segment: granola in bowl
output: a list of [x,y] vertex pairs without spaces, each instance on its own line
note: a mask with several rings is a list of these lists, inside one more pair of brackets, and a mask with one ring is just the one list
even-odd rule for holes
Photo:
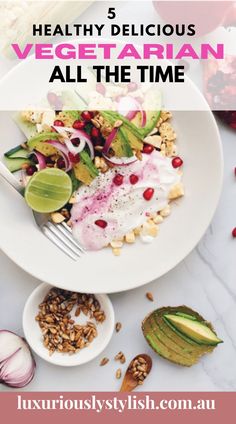
[[[149,91],[143,92],[141,97],[137,87],[137,98],[133,88],[131,93],[114,90],[102,95],[99,90],[92,93],[88,109],[81,111],[67,111],[60,103],[60,110],[36,111],[21,112],[18,122],[27,135],[27,140],[24,144],[4,154],[7,164],[12,173],[20,170],[22,182],[27,188],[31,184],[31,195],[26,198],[30,207],[40,213],[38,204],[43,206],[43,212],[51,213],[51,218],[54,223],[66,222],[71,228],[73,236],[85,249],[96,251],[108,246],[112,248],[114,255],[120,256],[122,245],[134,243],[138,237],[145,243],[151,242],[157,235],[160,223],[170,214],[171,202],[185,194],[181,180],[183,160],[177,156],[176,134],[170,122],[172,116],[170,112],[150,109],[150,99],[155,98],[155,93]],[[71,197],[63,200],[59,189],[54,193],[51,186],[42,188],[41,182],[34,185],[30,182],[39,171],[42,175],[47,168],[58,168],[69,176],[71,181]],[[60,100],[57,94],[50,93],[49,100],[57,103],[57,109]],[[110,105],[110,110],[100,110],[102,102]],[[52,208],[53,202],[58,205],[62,199],[62,207]],[[46,209],[48,199],[50,199],[50,209]],[[28,199],[34,199],[30,204]]]

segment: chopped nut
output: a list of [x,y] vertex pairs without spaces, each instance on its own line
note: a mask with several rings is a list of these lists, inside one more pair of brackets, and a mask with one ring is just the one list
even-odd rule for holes
[[123,352],[120,351],[115,357],[114,359],[117,361],[120,361],[121,364],[124,364],[126,361],[125,354],[124,356]]
[[114,128],[118,128],[122,126],[123,125],[123,121],[121,120],[117,120],[114,124]]
[[122,372],[120,368],[116,371],[116,378],[119,379],[121,378]]
[[162,137],[158,135],[154,135],[150,136],[151,135],[147,136],[144,140],[144,142],[150,145],[155,147],[156,148],[160,148],[162,143]]
[[116,256],[120,256],[121,252],[121,249],[119,248],[113,248],[112,250],[114,255]]
[[94,161],[95,167],[99,169],[101,165],[101,158],[97,156],[96,156]]
[[167,205],[165,208],[160,211],[160,215],[163,217],[166,217],[170,215],[170,210],[171,212],[170,205]]
[[153,221],[155,224],[159,224],[162,223],[164,219],[161,215],[157,214],[157,215],[154,219],[153,217]]
[[153,302],[154,300],[154,298],[151,292],[147,292],[146,295],[146,296],[148,300]]
[[179,184],[174,185],[171,189],[169,193],[169,200],[173,200],[183,196],[184,194],[184,189],[182,183],[177,183]]
[[76,197],[74,196],[72,196],[69,201],[69,204],[75,204],[76,202]]
[[119,322],[117,322],[115,326],[116,332],[118,333],[121,329],[122,328],[122,324]]
[[115,249],[116,248],[122,248],[123,244],[123,242],[121,241],[113,241],[110,243],[111,247]]
[[58,212],[53,212],[55,213],[51,213],[51,218],[54,223],[58,224],[64,221],[65,220],[65,216],[64,216]]
[[125,240],[127,244],[128,243],[130,244],[135,242],[135,235],[133,231],[129,233],[128,232],[125,236]]
[[104,357],[100,362],[100,366],[105,366],[109,361],[110,360],[106,357]]

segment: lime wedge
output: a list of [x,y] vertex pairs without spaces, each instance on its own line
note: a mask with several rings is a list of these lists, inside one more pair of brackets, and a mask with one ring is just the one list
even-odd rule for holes
[[50,213],[55,211],[63,207],[67,203],[71,196],[72,192],[72,183],[70,178],[68,174],[63,171],[56,168],[49,168],[38,172],[33,175],[30,180],[25,190],[25,199],[30,208],[37,212],[44,213]]

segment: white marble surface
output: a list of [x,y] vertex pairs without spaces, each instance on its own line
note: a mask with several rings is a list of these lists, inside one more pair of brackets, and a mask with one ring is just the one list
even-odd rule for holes
[[[233,171],[236,164],[236,133],[221,126],[221,131],[225,161],[224,186],[219,205],[212,223],[207,232],[197,247],[186,259],[168,274],[144,287],[128,292],[110,296],[114,306],[117,321],[121,321],[123,325],[122,331],[114,336],[104,354],[112,360],[106,367],[99,367],[99,358],[84,366],[69,369],[53,366],[36,357],[37,367],[35,378],[25,390],[36,391],[118,391],[119,383],[115,378],[115,372],[119,365],[112,359],[118,351],[122,350],[129,360],[138,353],[147,352],[152,356],[154,365],[152,373],[141,390],[156,391],[230,391],[236,390],[236,368],[235,364],[236,346],[236,269],[235,265],[236,243],[231,236],[231,231],[236,225],[236,182]],[[147,345],[140,330],[141,321],[147,313],[157,306],[186,304],[196,309],[207,319],[213,323],[219,335],[225,341],[212,354],[203,358],[199,364],[189,369],[173,365],[155,355]],[[25,301],[34,288],[40,283],[20,269],[0,252],[0,327],[15,331],[22,335],[22,313]],[[146,291],[151,291],[156,299],[153,304],[145,298]],[[2,75],[13,65],[5,61],[0,71]],[[152,10],[147,8],[145,17],[147,21]]]

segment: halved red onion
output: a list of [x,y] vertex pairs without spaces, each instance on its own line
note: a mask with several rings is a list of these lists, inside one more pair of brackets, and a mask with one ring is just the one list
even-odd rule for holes
[[65,172],[67,172],[72,169],[72,164],[69,158],[68,154],[68,150],[66,146],[59,142],[55,140],[48,140],[44,142],[48,144],[49,144],[55,147],[60,153],[64,160],[66,165]]
[[36,157],[38,161],[39,170],[41,170],[45,168],[46,168],[46,161],[45,157],[42,153],[38,152],[35,150],[34,149],[33,153]]
[[31,381],[34,376],[36,364],[28,345],[25,340],[21,337],[12,332],[5,330],[0,330],[0,382],[11,387],[20,388],[25,386]]
[[111,145],[111,144],[115,138],[118,132],[118,128],[113,128],[111,132],[106,139],[105,142],[103,150],[103,153],[106,155],[108,152]]
[[129,157],[131,158],[123,157],[119,158],[114,156],[110,158],[104,154],[103,153],[103,157],[107,160],[106,161],[115,166],[126,166],[131,165],[131,164],[136,162],[137,161],[137,157],[135,156]]
[[[90,156],[93,161],[94,157],[94,148],[90,138],[88,134],[84,131],[80,130],[76,130],[72,135],[70,138],[70,140],[72,140],[76,138],[79,138],[80,140],[80,144],[83,142],[85,142],[88,146],[90,152]],[[82,151],[83,149],[79,150]],[[79,153],[78,151],[77,153]]]

